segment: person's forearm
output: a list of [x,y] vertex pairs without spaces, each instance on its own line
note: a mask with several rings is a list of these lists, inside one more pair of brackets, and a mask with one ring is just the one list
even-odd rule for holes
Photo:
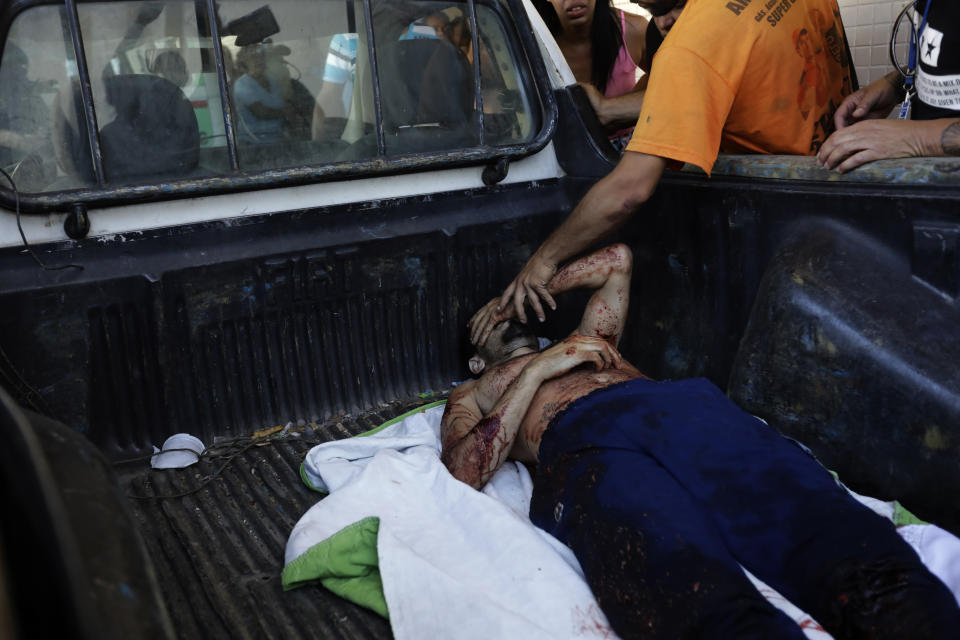
[[27,137],[9,130],[0,130],[0,146],[4,146],[22,151],[31,151],[35,150],[35,145],[30,144],[30,138]]
[[[662,159],[627,152],[613,171],[593,186],[558,229],[554,231],[536,252],[546,263],[555,265],[585,250],[624,224],[638,207],[649,198],[656,186],[664,166]],[[651,161],[659,164],[659,167],[647,166]]]
[[[512,304],[517,318],[526,323],[525,305],[529,305],[541,322],[545,319],[543,304],[555,309],[555,302],[546,287],[557,271],[560,262],[582,252],[619,227],[652,195],[666,166],[666,158],[627,150],[611,173],[595,184],[556,231],[538,248],[504,292],[497,305],[498,313],[508,304]],[[486,340],[490,330],[488,323],[492,316],[480,324],[478,337],[481,343]]]
[[547,286],[549,293],[553,296],[578,288],[599,289],[605,285],[614,273],[629,273],[631,268],[631,255],[629,249],[622,245],[611,245],[569,263],[556,273]]
[[905,141],[909,148],[909,155],[916,157],[930,157],[960,155],[960,119],[936,119],[938,120],[914,121],[909,121],[910,125]]
[[951,119],[931,121],[932,122],[946,123],[946,127],[940,131],[940,150],[942,155],[949,156],[960,156],[960,118],[956,119]]
[[892,108],[898,101],[902,101],[905,96],[904,80],[899,71],[893,71],[873,83],[873,84],[882,89],[880,106],[884,108]]
[[267,106],[260,102],[255,102],[248,105],[250,112],[259,119],[270,120],[280,119],[284,117],[285,113],[284,109],[280,109]]
[[517,377],[490,412],[486,415],[460,440],[450,447],[443,448],[442,461],[456,478],[478,490],[482,488],[507,458],[519,431],[523,419],[542,381],[532,362]]
[[604,127],[618,129],[635,125],[642,107],[645,91],[640,90],[631,92],[614,98],[608,98],[603,101],[597,112],[598,119]]

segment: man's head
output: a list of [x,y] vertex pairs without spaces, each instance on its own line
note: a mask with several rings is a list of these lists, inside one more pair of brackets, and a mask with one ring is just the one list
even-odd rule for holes
[[635,4],[641,7],[647,11],[654,17],[662,16],[668,13],[674,9],[677,4],[685,4],[685,0],[630,0]]
[[688,0],[630,0],[635,4],[650,12],[654,23],[663,37],[672,29],[674,24],[679,17]]
[[501,322],[495,326],[487,341],[482,345],[477,346],[475,354],[469,359],[469,367],[472,374],[478,375],[488,368],[519,355],[539,351],[538,339],[532,329],[527,325],[512,319]]
[[433,28],[438,38],[444,38],[444,32],[450,21],[449,17],[442,12],[439,11],[429,15],[423,19],[423,23]]
[[151,60],[148,56],[148,70],[152,73],[163,77],[180,87],[185,87],[190,78],[190,75],[183,57],[176,51],[171,49],[167,49],[155,53]]
[[262,77],[266,69],[266,59],[264,50],[262,44],[253,44],[241,47],[237,54],[237,65],[242,71],[251,77],[256,78]]

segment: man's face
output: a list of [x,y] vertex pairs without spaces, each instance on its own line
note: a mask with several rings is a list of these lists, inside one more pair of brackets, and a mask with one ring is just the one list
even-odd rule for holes
[[244,52],[239,61],[244,68],[246,73],[250,76],[256,78],[262,77],[266,69],[266,63],[264,55],[258,45],[254,45],[255,48]]
[[470,46],[472,42],[472,37],[466,17],[462,16],[458,16],[448,21],[442,26],[443,38],[462,49]]
[[672,9],[661,15],[653,17],[653,21],[660,32],[662,36],[666,36],[677,20],[686,4],[686,0],[680,0]]
[[686,4],[686,0],[630,0],[633,2],[648,11],[654,18],[663,16],[682,6]]
[[427,25],[433,28],[438,38],[445,39],[444,31],[449,21],[443,13],[438,12],[428,16],[423,20]]

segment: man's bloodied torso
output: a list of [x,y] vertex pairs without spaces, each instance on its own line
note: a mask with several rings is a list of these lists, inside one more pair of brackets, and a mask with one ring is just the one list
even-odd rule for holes
[[[541,385],[522,421],[519,432],[509,455],[510,458],[528,462],[535,462],[542,437],[551,420],[573,401],[594,391],[617,383],[643,376],[633,365],[624,360],[620,369],[606,369],[596,372],[592,365],[584,365],[556,378],[548,380]],[[509,360],[490,369],[478,380],[477,397],[479,408],[485,415],[490,412],[511,383],[518,377],[523,369],[537,354],[529,354]]]

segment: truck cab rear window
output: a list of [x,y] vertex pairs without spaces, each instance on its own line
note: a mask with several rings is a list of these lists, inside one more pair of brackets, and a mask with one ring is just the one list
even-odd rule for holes
[[[496,7],[463,2],[423,1],[414,2],[321,0],[219,1],[212,21],[203,2],[95,2],[76,5],[89,90],[85,92],[68,7],[45,5],[28,8],[13,20],[0,62],[0,167],[12,175],[21,193],[36,193],[164,182],[363,161],[409,155],[523,143],[532,140],[539,122]],[[90,122],[96,122],[96,136],[87,133]]]

